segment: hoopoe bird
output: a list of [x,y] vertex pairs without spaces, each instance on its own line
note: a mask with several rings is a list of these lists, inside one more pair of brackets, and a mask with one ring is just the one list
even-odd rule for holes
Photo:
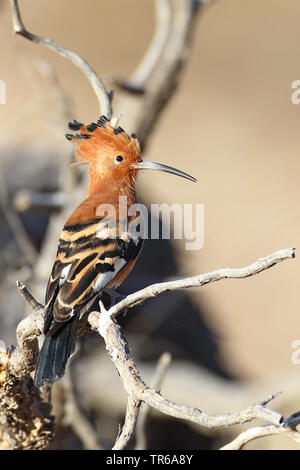
[[[66,134],[66,138],[76,145],[75,154],[78,160],[74,165],[89,164],[89,184],[87,197],[74,211],[65,223],[59,240],[57,253],[47,287],[45,299],[44,333],[45,337],[39,355],[34,379],[36,386],[40,387],[48,383],[52,383],[63,376],[68,359],[75,350],[76,340],[80,324],[97,300],[98,304],[105,289],[115,290],[126,278],[136,263],[143,244],[143,237],[130,230],[137,216],[128,216],[128,208],[137,202],[135,187],[137,173],[143,169],[157,170],[174,174],[196,182],[193,177],[177,169],[153,162],[142,160],[139,143],[135,134],[127,135],[121,127],[114,128],[104,115],[97,122],[86,126],[77,121],[69,123],[69,128],[78,134]],[[115,225],[98,209],[103,206],[115,209]],[[125,216],[119,213],[119,203],[120,197],[127,202]]]

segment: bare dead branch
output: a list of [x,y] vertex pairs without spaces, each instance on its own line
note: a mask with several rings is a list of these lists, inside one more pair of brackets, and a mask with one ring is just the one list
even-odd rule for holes
[[65,375],[62,380],[62,385],[65,396],[64,414],[63,423],[67,426],[71,426],[73,430],[77,435],[87,450],[99,450],[103,449],[100,445],[95,436],[94,430],[79,408],[74,391],[72,381],[70,374],[70,370],[71,369],[67,368]]
[[[250,404],[256,402],[258,398],[268,396],[271,391],[285,390],[277,396],[274,409],[285,417],[292,411],[299,409],[299,398],[300,388],[298,367],[294,367],[289,372],[281,374],[274,378],[268,378],[263,381],[254,379],[246,381],[232,380],[222,377],[216,373],[187,360],[179,360],[173,359],[164,380],[162,391],[163,395],[176,403],[184,403],[192,406],[196,405],[204,408],[207,413],[217,415],[237,409],[244,409]],[[95,349],[88,359],[78,364],[74,375],[78,396],[84,397],[84,405],[87,409],[92,408],[95,414],[99,416],[104,412],[114,419],[118,419],[119,415],[126,409],[126,396],[123,392],[123,386],[121,380],[116,380],[115,369],[105,355],[99,356],[99,350]],[[210,439],[216,439],[224,445],[232,441],[243,429],[229,426],[221,429],[201,428],[201,434],[205,435]],[[136,365],[144,381],[150,385],[156,367],[155,363],[147,361],[137,361]],[[195,422],[185,421],[193,432],[200,432],[199,427]],[[97,378],[99,369],[101,372],[101,382]],[[294,430],[293,424],[286,424]],[[154,411],[155,416],[159,416],[159,412]],[[265,423],[254,423],[255,426]],[[267,447],[270,442],[265,442]],[[137,429],[135,435],[139,435]]]
[[41,44],[65,58],[67,59],[80,69],[86,77],[91,85],[98,99],[101,112],[103,114],[109,119],[111,118],[111,109],[109,97],[104,85],[92,67],[80,56],[74,52],[65,48],[51,39],[38,36],[27,31],[22,20],[19,7],[17,0],[10,0],[14,32],[35,43]]
[[265,257],[259,259],[255,262],[243,268],[224,268],[208,273],[202,274],[184,279],[154,284],[134,293],[129,295],[123,300],[119,302],[110,309],[111,317],[115,318],[123,309],[130,308],[143,302],[147,299],[158,295],[162,293],[175,290],[202,286],[206,284],[218,281],[224,279],[231,279],[246,278],[257,274],[273,266],[282,261],[290,258],[294,258],[295,254],[295,248],[288,248],[273,253]]
[[29,237],[18,214],[14,211],[11,205],[9,198],[3,171],[0,171],[0,207],[7,222],[13,234],[15,240],[26,260],[30,266],[34,265],[37,258],[37,251]]
[[66,202],[65,194],[61,192],[47,193],[28,190],[20,190],[15,193],[13,200],[13,205],[15,209],[19,212],[25,212],[29,210],[36,210],[40,211],[51,212],[60,211],[64,206]]
[[19,323],[16,330],[17,344],[17,348],[13,350],[10,357],[8,366],[12,374],[19,378],[27,375],[34,370],[38,353],[38,337],[42,332],[44,320],[44,307],[36,301],[26,288],[25,285],[18,281],[17,286],[20,293],[22,295],[33,311],[32,315],[28,316]]
[[129,396],[128,399],[126,411],[125,421],[121,431],[117,438],[112,450],[121,450],[125,448],[129,441],[134,431],[139,411],[141,401],[133,397]]
[[[104,339],[109,353],[118,371],[128,396],[128,402],[125,422],[121,434],[117,439],[114,448],[124,448],[133,432],[138,412],[139,403],[143,402],[157,410],[168,415],[193,422],[208,428],[228,426],[247,422],[259,417],[268,423],[280,425],[284,418],[278,413],[266,408],[266,404],[275,397],[273,395],[266,400],[255,404],[242,410],[222,415],[210,415],[196,408],[180,405],[166,399],[159,392],[148,387],[143,381],[130,354],[128,344],[119,325],[115,321],[113,317],[123,309],[133,306],[137,302],[169,290],[199,286],[207,283],[226,278],[238,278],[251,276],[271,267],[285,259],[294,257],[294,249],[280,250],[241,269],[224,269],[182,280],[174,281],[167,283],[157,284],[135,294],[126,298],[106,311],[100,300],[101,314],[93,311],[89,316],[89,321],[93,329],[97,330]],[[37,338],[41,334],[43,322],[43,306],[37,302],[22,283],[18,283],[19,291],[32,308],[34,312],[19,324],[17,332],[17,347],[11,354],[1,353],[1,364],[12,383],[11,377],[21,377],[21,380],[30,380],[31,386],[35,389],[32,381],[28,374],[34,369],[37,355]],[[0,408],[0,415],[7,416],[7,409]],[[45,426],[52,427],[47,414],[45,420]],[[116,307],[122,303],[122,308],[116,311]],[[5,391],[4,395],[8,397],[6,385],[4,385]],[[10,397],[14,397],[15,390],[12,390]],[[52,435],[52,430],[50,429],[48,436]],[[131,297],[130,301],[126,303],[127,298]],[[47,440],[42,440],[44,446]],[[22,413],[22,406],[18,412]]]
[[270,424],[251,428],[243,432],[235,439],[231,442],[221,448],[220,450],[239,450],[243,448],[246,444],[253,440],[264,437],[274,435],[281,435],[285,436],[300,444],[300,434],[299,432],[288,427],[286,427],[282,424],[278,425]]
[[[142,402],[140,409],[139,417],[138,418],[136,428],[136,439],[135,450],[142,450],[146,449],[146,440],[145,429],[148,413],[149,415],[150,407],[146,404]],[[160,390],[162,382],[164,378],[171,361],[171,354],[168,352],[164,352],[160,357],[157,364],[152,382],[150,383],[150,387],[158,392]]]
[[[124,118],[124,126],[130,132],[136,132],[142,148],[144,148],[147,140],[162,111],[172,96],[179,80],[180,73],[187,58],[197,16],[203,7],[209,1],[179,0],[171,0],[167,3],[158,0],[156,14],[158,22],[153,40],[146,56],[128,81],[127,91],[122,92],[114,107],[114,116],[122,115],[121,122]],[[144,92],[140,94],[127,93],[137,90]],[[126,91],[126,82],[121,85]],[[159,3],[164,4],[159,7]],[[162,31],[163,27],[167,31]]]
[[128,82],[117,82],[117,84],[127,91],[135,93],[141,93],[145,92],[145,85],[152,71],[156,67],[166,45],[172,22],[171,0],[154,0],[155,5],[156,25],[155,31],[152,40],[148,49]]
[[44,306],[37,301],[31,294],[23,283],[19,281],[18,280],[16,284],[19,292],[30,306],[32,309],[34,313],[42,313]]
[[280,424],[283,419],[282,415],[266,408],[266,404],[273,399],[275,395],[270,396],[265,400],[241,410],[221,415],[210,415],[202,411],[198,408],[179,405],[166,399],[158,392],[148,387],[141,378],[138,370],[130,354],[128,344],[119,325],[112,319],[110,313],[104,309],[103,303],[101,306],[101,313],[95,312],[89,315],[89,320],[93,329],[97,330],[104,339],[106,344],[106,348],[117,369],[128,396],[140,401],[144,402],[155,409],[163,413],[176,418],[188,420],[204,427],[213,428],[242,424],[257,418],[263,419],[269,423]]
[[[266,408],[266,404],[276,396],[274,395],[263,401],[241,410],[235,412],[217,416],[208,414],[197,408],[179,405],[166,399],[158,392],[148,387],[141,378],[140,374],[130,354],[128,344],[119,325],[114,320],[117,304],[107,311],[100,300],[100,307],[101,313],[93,312],[89,317],[90,324],[104,338],[108,352],[117,369],[127,394],[137,402],[141,401],[161,412],[174,417],[191,421],[205,427],[212,428],[242,424],[257,418],[262,419],[277,426],[282,423],[283,417],[278,413]],[[226,278],[245,278],[259,273],[285,259],[294,257],[294,249],[282,250],[260,259],[245,268],[237,269],[227,268],[200,276],[196,276],[187,280],[172,281],[171,283],[163,283],[144,289],[142,297],[138,295],[139,299],[144,299],[172,289],[200,286],[207,283]],[[127,308],[136,304],[136,298],[125,304]],[[119,303],[126,302],[129,296]]]

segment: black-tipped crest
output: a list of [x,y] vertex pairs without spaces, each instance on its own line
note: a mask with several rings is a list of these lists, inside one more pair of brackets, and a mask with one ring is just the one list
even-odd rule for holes
[[[105,115],[101,115],[98,120],[87,125],[83,124],[76,120],[69,123],[69,128],[73,130],[79,130],[79,132],[75,134],[65,134],[66,138],[71,141],[73,140],[85,140],[91,138],[95,145],[100,145],[101,138],[105,140],[103,141],[107,141],[110,137],[116,136],[117,138],[115,142],[121,145],[125,145],[129,144],[131,140],[137,138],[135,134],[127,135],[125,131],[121,126],[115,127],[111,126],[109,119]],[[137,139],[136,144],[139,150],[139,145]],[[76,143],[79,145],[79,142]]]
[[83,125],[83,123],[78,122],[80,121],[74,120],[73,122],[69,122],[68,125],[69,129],[73,130],[74,131],[78,131]]
[[124,129],[119,126],[119,127],[114,129],[114,131],[113,131],[115,135],[117,135],[124,132]]
[[89,124],[86,128],[88,132],[93,132],[98,126],[99,128],[98,124],[94,123],[90,123],[92,124]]
[[87,134],[76,134],[76,136],[74,137],[81,139],[89,139],[91,136]]
[[107,117],[103,115],[101,115],[97,122],[98,127],[100,127],[105,126],[108,121]]
[[[87,124],[86,130],[91,133],[95,131],[98,127],[105,127],[105,126],[109,121],[105,115],[101,115],[97,122],[98,123],[93,122],[88,125]],[[76,120],[72,121],[74,122],[69,122],[68,125],[69,129],[76,131],[80,130],[81,128],[84,124]],[[77,135],[70,134],[66,134],[66,139],[71,140],[74,138],[84,139],[88,139],[91,135],[81,133],[83,134],[75,134]],[[122,130],[124,129],[119,128],[116,133],[117,134],[124,131]]]
[[75,134],[77,135],[71,134],[65,134],[65,138],[66,136],[67,140],[71,140],[70,141],[75,138],[80,139],[89,139],[91,136],[88,134]]

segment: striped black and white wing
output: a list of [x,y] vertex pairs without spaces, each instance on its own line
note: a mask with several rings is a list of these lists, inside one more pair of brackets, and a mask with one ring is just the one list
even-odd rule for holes
[[74,314],[79,312],[87,306],[104,287],[115,288],[125,279],[135,263],[142,245],[142,239],[132,238],[127,232],[115,238],[110,236],[110,231],[101,220],[95,219],[85,223],[64,226],[60,239],[56,258],[48,284],[45,300],[46,304],[45,325],[44,332],[50,334],[57,330],[62,322],[68,321]]

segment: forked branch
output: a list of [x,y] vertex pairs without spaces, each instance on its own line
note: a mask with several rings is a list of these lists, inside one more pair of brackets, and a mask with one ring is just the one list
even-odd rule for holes
[[[292,248],[278,251],[261,259],[243,268],[228,268],[168,283],[155,284],[128,296],[106,311],[100,301],[101,312],[92,312],[89,316],[89,321],[93,329],[97,330],[104,339],[109,353],[118,371],[129,400],[127,410],[125,425],[115,444],[116,449],[123,448],[128,441],[134,430],[140,401],[161,412],[181,419],[185,419],[206,427],[220,427],[243,423],[258,418],[277,426],[281,425],[283,418],[279,413],[270,410],[265,406],[274,396],[270,396],[267,400],[255,404],[245,409],[222,415],[210,415],[197,408],[189,407],[177,404],[166,399],[157,391],[147,386],[143,381],[129,351],[129,346],[120,326],[115,322],[114,317],[125,308],[129,308],[149,298],[167,291],[181,288],[196,287],[227,278],[245,278],[259,273],[287,259],[294,257],[296,251]],[[8,355],[4,366],[7,373],[6,379],[11,381],[12,377],[29,374],[34,368],[37,348],[37,337],[41,334],[42,326],[43,307],[35,300],[22,283],[18,283],[19,291],[32,308],[34,312],[18,325],[18,347]],[[6,409],[0,409],[0,416],[6,414]],[[0,389],[5,383],[0,384]]]

